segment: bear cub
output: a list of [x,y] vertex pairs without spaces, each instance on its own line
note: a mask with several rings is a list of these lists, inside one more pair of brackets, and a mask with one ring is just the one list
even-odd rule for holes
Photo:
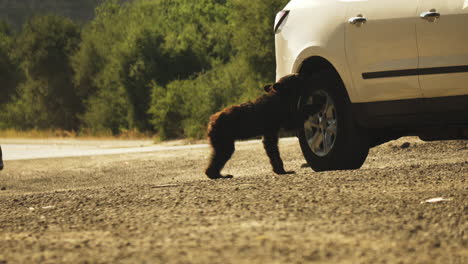
[[212,151],[209,163],[205,173],[210,179],[232,178],[232,175],[221,175],[221,171],[226,163],[231,157],[235,149],[235,140],[252,138],[258,136],[263,136],[263,144],[273,169],[276,174],[291,174],[295,172],[291,171],[285,171],[278,147],[278,134],[281,128],[288,130],[295,130],[301,122],[302,117],[297,109],[299,99],[305,88],[305,81],[299,74],[292,74],[281,78],[276,84],[264,86],[266,93],[255,100],[238,105],[228,107],[210,117],[207,134],[210,143],[212,147]]
[[2,158],[2,150],[0,145],[0,170],[3,170],[4,166]]

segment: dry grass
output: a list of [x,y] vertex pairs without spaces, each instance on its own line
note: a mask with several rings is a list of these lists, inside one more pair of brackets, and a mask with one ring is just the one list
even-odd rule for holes
[[113,133],[109,130],[102,131],[82,130],[78,132],[74,131],[68,131],[60,129],[52,130],[39,130],[35,129],[31,130],[23,131],[12,129],[2,129],[0,132],[0,138],[15,138],[38,139],[74,138],[79,139],[124,139],[128,140],[139,139],[152,139],[159,142],[159,138],[157,135],[147,132],[140,132],[136,130],[127,130],[121,131],[121,133],[117,135],[113,135]]

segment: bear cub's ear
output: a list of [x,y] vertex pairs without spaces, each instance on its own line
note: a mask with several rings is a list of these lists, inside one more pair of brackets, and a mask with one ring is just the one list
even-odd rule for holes
[[275,93],[279,93],[282,89],[284,85],[280,83],[273,83],[275,84],[266,85],[264,88],[265,92],[270,93],[270,92]]
[[283,88],[283,84],[282,84],[278,82],[274,84],[273,84],[271,88],[275,93],[277,93],[281,92],[282,88]]
[[268,93],[269,92],[271,91],[272,87],[272,86],[273,85],[269,84],[264,87],[264,91]]

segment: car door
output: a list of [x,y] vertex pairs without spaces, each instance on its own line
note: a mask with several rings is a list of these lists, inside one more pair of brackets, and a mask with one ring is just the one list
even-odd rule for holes
[[417,36],[419,52],[419,65],[420,83],[425,97],[431,98],[436,97],[445,97],[459,95],[468,95],[468,0],[425,0],[420,2],[418,12],[421,17],[417,23]]
[[371,102],[403,99],[422,98],[422,93],[417,75],[418,57],[415,26],[419,19],[417,12],[418,5],[417,0],[369,0],[367,1],[349,1],[347,15],[350,20],[346,23],[345,38],[346,54],[354,85],[359,97],[360,102]]

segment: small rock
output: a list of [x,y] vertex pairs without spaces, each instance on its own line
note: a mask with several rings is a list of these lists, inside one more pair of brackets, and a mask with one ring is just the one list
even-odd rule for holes
[[401,149],[405,149],[409,148],[411,144],[408,142],[403,143],[400,147]]
[[3,186],[3,187],[0,188],[0,190],[5,191],[7,188]]
[[424,218],[424,214],[422,213],[418,213],[417,216],[418,221],[419,220],[423,220]]

